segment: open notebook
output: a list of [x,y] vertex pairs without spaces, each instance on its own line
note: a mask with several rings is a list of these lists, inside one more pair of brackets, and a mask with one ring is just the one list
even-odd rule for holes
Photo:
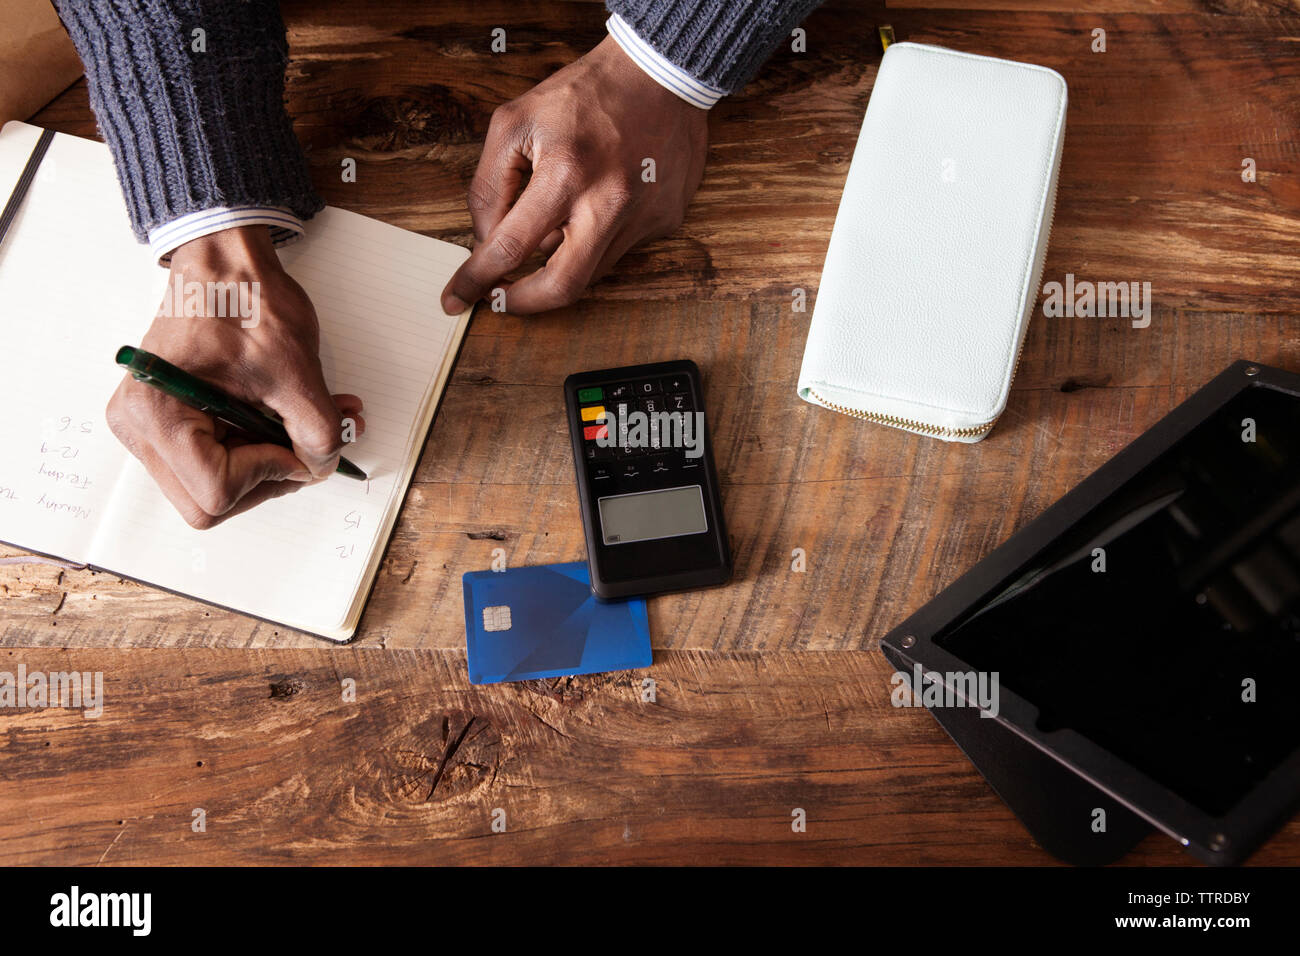
[[[185,524],[136,460],[116,440],[105,425],[104,406],[124,374],[112,361],[119,345],[138,345],[162,298],[168,274],[132,236],[108,149],[98,142],[57,134],[0,249],[0,541],[92,566],[335,640],[353,635],[470,316],[444,314],[439,304],[440,289],[468,254],[465,249],[331,207],[307,224],[306,237],[279,252],[288,272],[308,291],[320,317],[324,374],[332,391],[357,393],[364,400],[367,431],[345,454],[371,476],[365,483],[338,476],[262,505],[202,533]],[[0,131],[0,206],[10,195],[42,131],[13,121]]]

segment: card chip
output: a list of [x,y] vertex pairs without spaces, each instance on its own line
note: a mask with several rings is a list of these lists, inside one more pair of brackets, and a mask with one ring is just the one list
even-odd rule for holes
[[508,605],[498,605],[483,608],[483,624],[485,632],[497,632],[510,630],[512,625],[511,610]]

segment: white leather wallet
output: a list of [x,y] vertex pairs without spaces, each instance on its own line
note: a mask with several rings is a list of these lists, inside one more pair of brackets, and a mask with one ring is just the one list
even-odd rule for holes
[[834,225],[811,323],[797,390],[803,399],[859,418],[950,441],[976,442],[987,434],[1003,411],[1039,286],[1051,225],[1064,134],[1067,94],[1064,78],[1048,68],[904,42],[889,45],[879,68]]

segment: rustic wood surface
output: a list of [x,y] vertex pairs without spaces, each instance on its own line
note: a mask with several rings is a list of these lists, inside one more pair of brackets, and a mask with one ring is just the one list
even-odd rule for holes
[[[320,650],[46,649],[0,652],[0,667],[103,672],[105,703],[98,719],[70,710],[30,710],[8,718],[0,748],[0,863],[53,862],[70,864],[489,863],[739,863],[1026,864],[1051,862],[923,710],[892,708],[883,656],[856,652],[659,652],[649,671],[482,688],[467,684],[462,652],[352,647]],[[1189,860],[1172,839],[1152,834],[1125,860],[1166,866]],[[1295,863],[1300,821],[1293,821],[1254,857],[1256,864]],[[656,680],[654,703],[641,700],[644,676]],[[356,681],[356,702],[342,700],[347,679]],[[794,811],[805,812],[806,831],[793,830]],[[195,810],[203,810],[203,832],[195,832]]]
[[[53,564],[0,545],[4,659],[36,668],[66,661],[108,674],[111,705],[98,722],[54,710],[5,715],[0,752],[0,827],[5,862],[545,861],[1040,862],[1047,859],[927,715],[890,709],[878,638],[1236,357],[1300,369],[1300,58],[1300,4],[1267,0],[909,0],[829,4],[807,20],[808,53],[779,52],[754,85],[714,109],[706,178],[679,234],[635,251],[577,307],[539,318],[476,314],[353,648],[344,648],[100,573]],[[1151,281],[1155,305],[1149,329],[1118,319],[1034,319],[1004,419],[980,445],[951,445],[866,425],[802,403],[793,393],[809,315],[790,309],[795,288],[814,296],[835,210],[880,56],[876,28],[888,21],[900,38],[1041,63],[1061,71],[1071,87],[1066,144],[1046,280]],[[691,356],[703,371],[738,573],[730,587],[651,601],[656,680],[674,689],[653,706],[636,703],[627,675],[574,679],[557,701],[541,687],[469,688],[464,677],[460,573],[488,566],[496,546],[516,565],[581,559],[584,553],[560,388],[570,370]],[[288,101],[326,201],[464,245],[471,239],[463,197],[492,109],[579,55],[603,35],[603,13],[595,3],[285,3],[292,53]],[[63,132],[95,135],[82,82],[33,119]],[[479,717],[428,798],[430,771],[469,714]],[[1255,858],[1263,863],[1300,861],[1295,823]],[[1157,836],[1131,860],[1181,863],[1186,857]],[[351,671],[367,689],[358,705],[340,705],[332,684]],[[486,842],[487,811],[501,804],[517,828]],[[205,805],[213,822],[205,839],[189,832],[189,808]],[[790,833],[790,807],[809,805],[809,833]],[[300,679],[304,692],[270,699],[269,684]],[[507,29],[508,53],[487,52],[492,27]],[[340,159],[358,159],[357,183],[339,182]],[[1241,181],[1243,158],[1257,161],[1258,182]],[[1107,30],[1107,53],[1090,51],[1096,27]],[[807,552],[807,572],[791,571],[792,549]]]
[[[579,306],[543,318],[477,314],[357,637],[387,647],[457,647],[463,643],[459,575],[488,565],[499,546],[513,565],[581,559],[585,553],[562,414],[561,381],[572,370],[689,355],[703,367],[738,568],[732,587],[652,602],[656,646],[730,649],[865,648],[1234,358],[1300,367],[1300,181],[1296,180],[1300,15],[1278,16],[1280,5],[1108,2],[1070,13],[881,9],[879,4],[833,4],[810,17],[808,54],[779,53],[746,95],[723,101],[711,117],[711,155],[703,185],[679,235],[636,251]],[[1035,318],[1004,420],[983,444],[957,447],[865,425],[812,407],[793,394],[809,314],[791,311],[793,289],[814,295],[837,201],[879,59],[875,26],[888,20],[900,37],[1044,63],[1066,75],[1071,95],[1057,217],[1044,277],[1152,282],[1152,326],[1137,330],[1121,319]],[[492,109],[576,56],[602,36],[600,8],[590,3],[477,4],[453,18],[437,3],[286,5],[293,53],[288,97],[322,192],[330,202],[453,241],[471,241],[463,196]],[[19,563],[0,566],[6,604],[5,644],[315,646],[316,639],[91,571]],[[58,99],[36,120],[69,132],[93,134],[83,86]],[[506,27],[509,53],[492,55],[485,39],[494,25]],[[357,183],[342,183],[336,172],[344,155],[358,159]],[[1107,29],[1107,53],[1091,52],[1091,30]],[[1258,182],[1241,182],[1244,157],[1257,160]],[[807,573],[790,571],[793,549],[807,553]]]

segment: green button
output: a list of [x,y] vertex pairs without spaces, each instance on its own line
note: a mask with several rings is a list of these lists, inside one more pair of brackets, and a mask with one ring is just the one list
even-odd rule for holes
[[590,402],[599,401],[603,399],[603,389],[599,387],[591,387],[578,390],[578,400],[583,403]]

